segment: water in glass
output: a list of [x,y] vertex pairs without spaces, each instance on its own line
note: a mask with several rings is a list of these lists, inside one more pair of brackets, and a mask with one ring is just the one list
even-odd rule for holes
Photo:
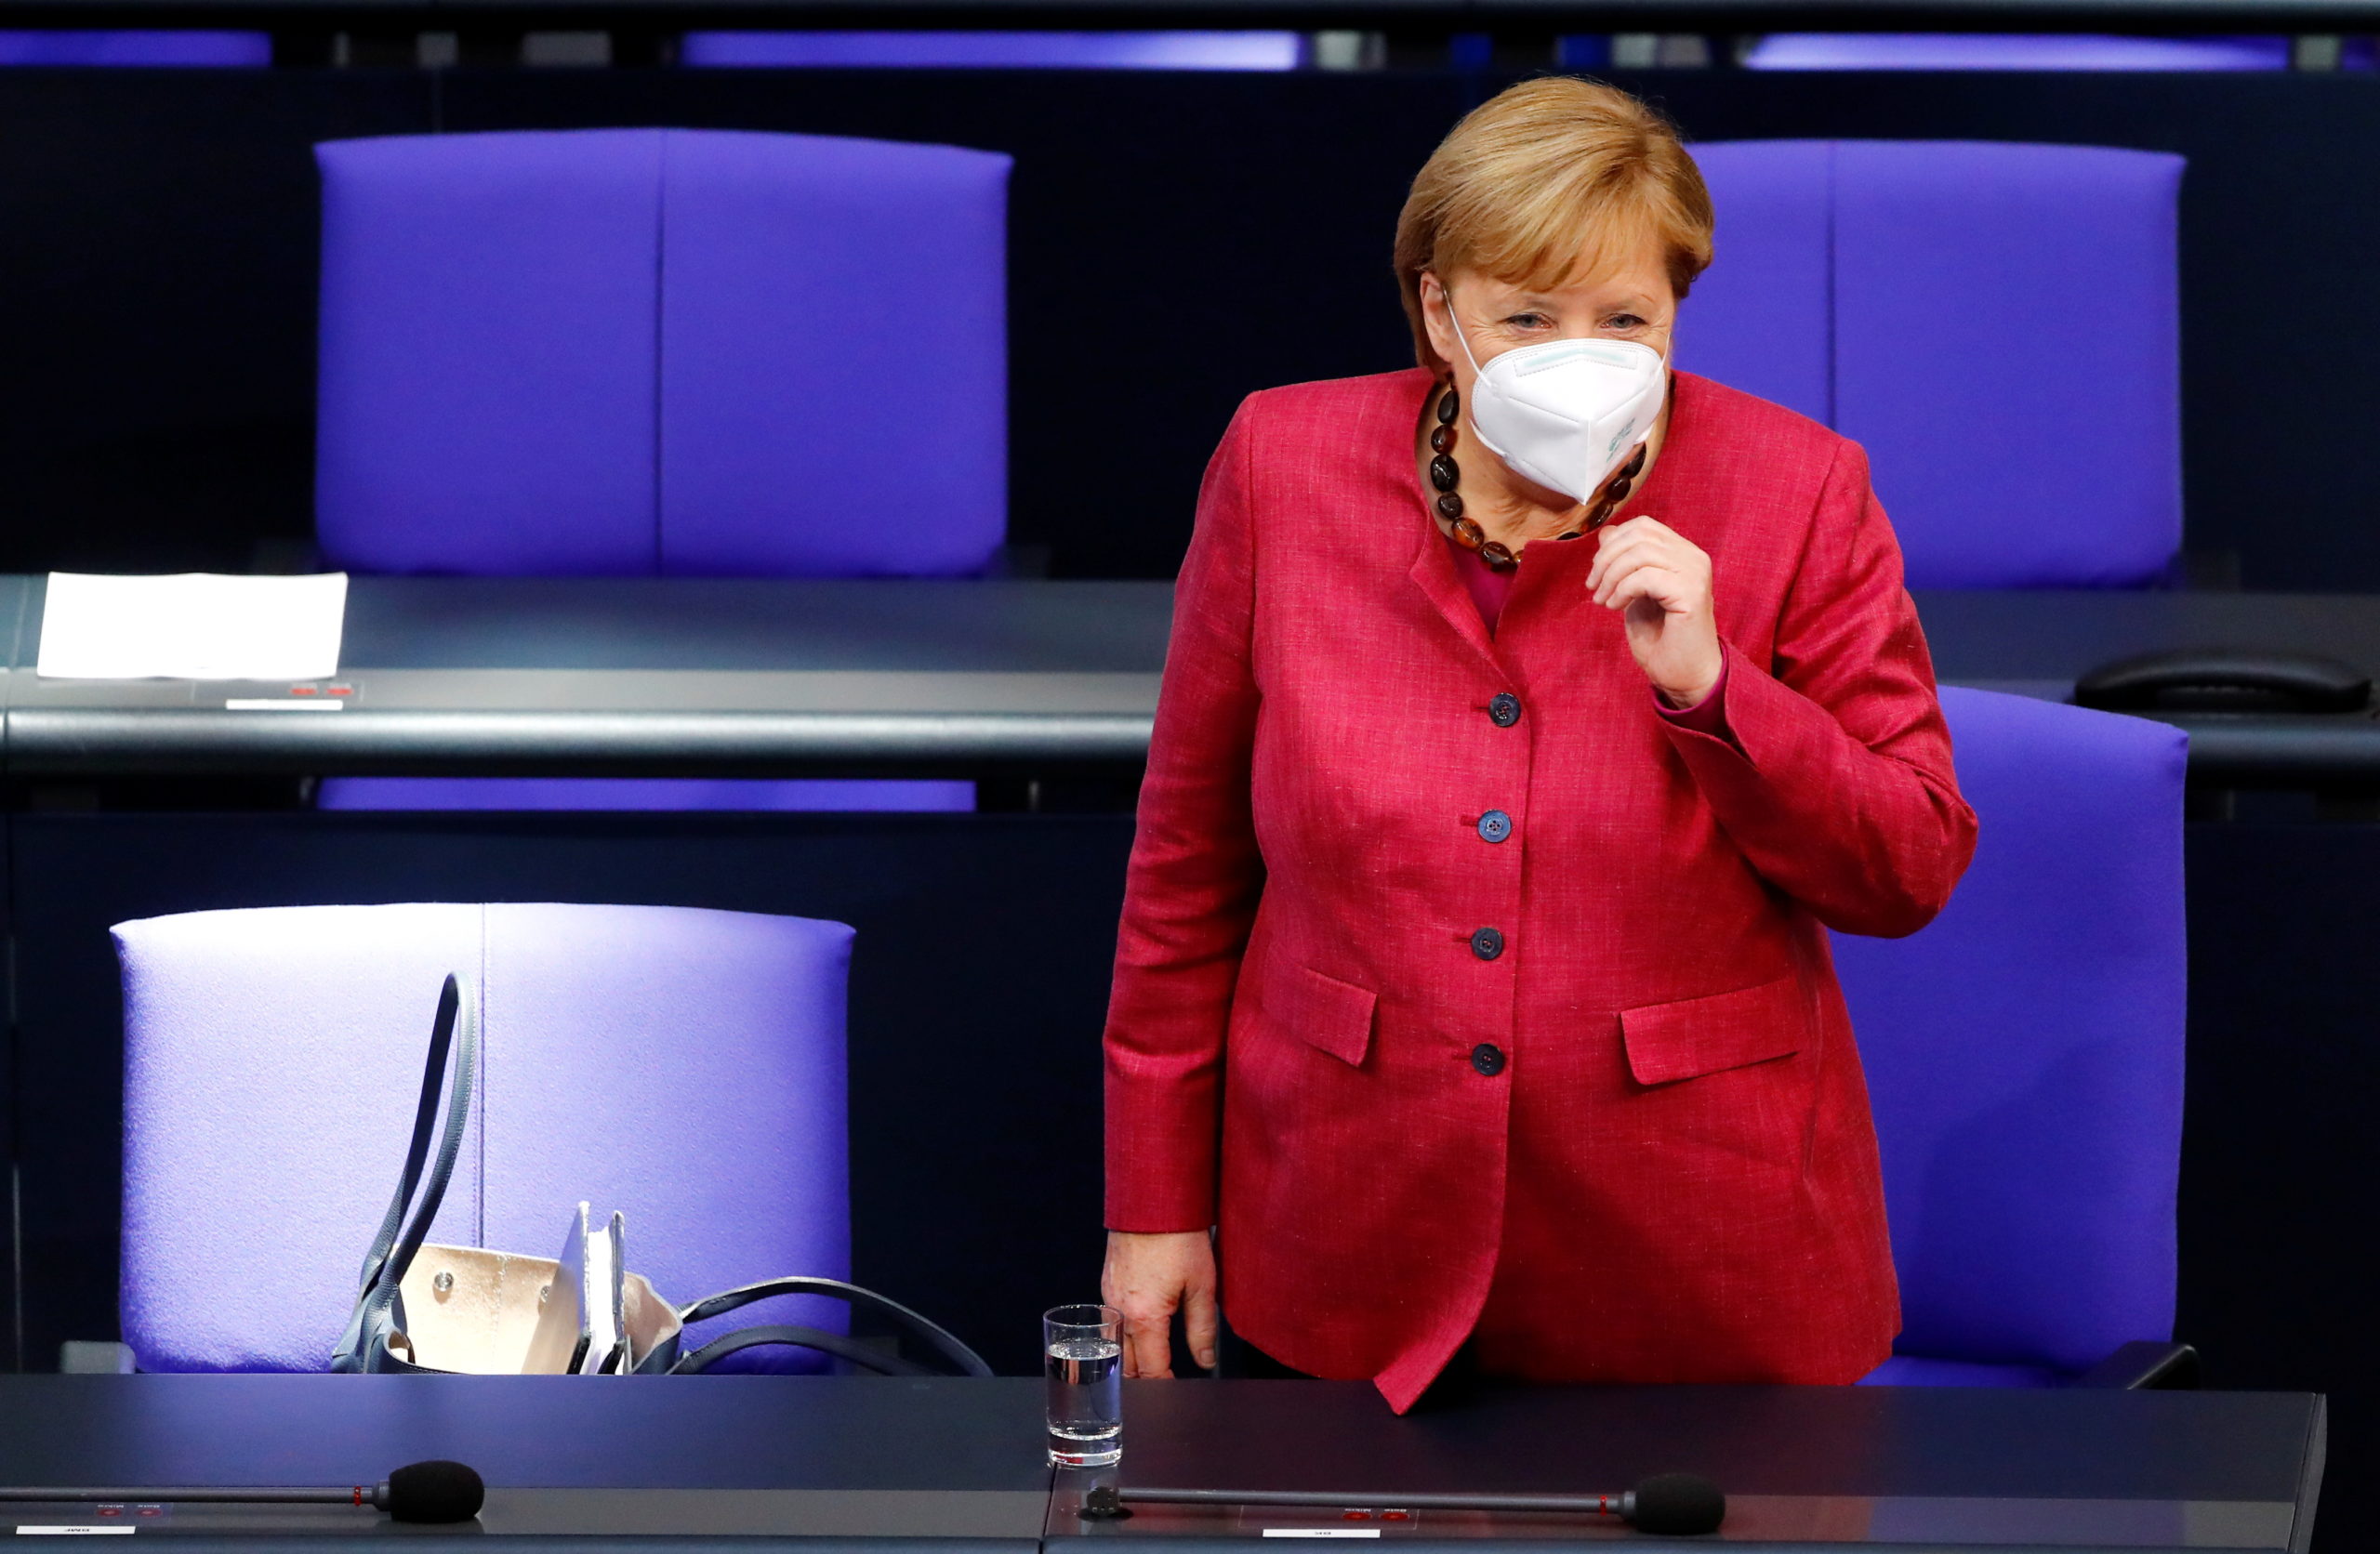
[[1072,1467],[1104,1467],[1120,1460],[1121,1345],[1117,1338],[1092,1336],[1058,1337],[1046,1344],[1046,1406],[1049,1454],[1052,1463]]

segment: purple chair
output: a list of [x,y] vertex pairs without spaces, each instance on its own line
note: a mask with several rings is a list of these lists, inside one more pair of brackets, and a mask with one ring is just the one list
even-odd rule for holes
[[[1685,305],[1680,364],[1804,413],[1864,443],[1916,587],[2143,587],[2167,577],[2182,534],[2175,204],[2185,159],[2163,153],[2085,147],[1851,140],[1713,143],[1694,148],[1717,207],[1717,260]],[[2043,298],[2070,295],[2082,284],[2092,304],[2072,317],[2045,317]]]
[[[407,904],[199,912],[117,925],[125,1004],[125,1156],[121,1301],[123,1337],[141,1369],[154,1371],[323,1371],[353,1302],[358,1268],[403,1165],[437,992],[450,969],[474,977],[482,1007],[483,1070],[469,1144],[431,1239],[553,1256],[577,1202],[625,1211],[631,1266],[679,1303],[777,1273],[849,1276],[844,1017],[852,928],[838,923],[728,912],[635,906]],[[841,1331],[839,1305],[780,1299],[709,1327],[790,1321]]]
[[1006,488],[1005,204],[1010,157],[956,148],[790,135],[669,130],[602,130],[410,137],[332,142],[317,147],[324,200],[318,402],[317,533],[328,561],[360,572],[515,575],[963,576],[985,572],[1004,537]]
[[[642,130],[403,137],[320,145],[324,201],[317,481],[317,533],[331,563],[361,572],[538,575],[964,576],[988,569],[1006,529],[1005,155],[944,147],[788,135]],[[704,788],[557,779],[460,794],[450,785],[329,779],[320,801],[332,809],[972,809],[973,784],[738,784]]]
[[1894,1358],[1867,1379],[1873,1384],[2025,1387],[2172,1383],[2194,1358],[2170,1340],[2175,1306],[2175,1210],[2183,1098],[2186,973],[2182,836],[2186,735],[2164,724],[1986,691],[1948,688],[1941,694],[1955,743],[1960,784],[1982,822],[1977,856],[1949,907],[1932,926],[1902,942],[1835,936],[1833,950],[1870,1079],[1906,1324]]
[[271,65],[271,38],[267,33],[216,31],[46,31],[0,30],[0,66],[139,68],[143,67],[261,68]]
[[1775,33],[1762,38],[1739,58],[1741,68],[1772,71],[2039,71],[2123,72],[2285,71],[2291,67],[2290,39],[2280,36],[2192,37],[1926,33]]
[[1304,61],[1303,38],[1295,32],[694,32],[683,36],[679,55],[681,64],[697,67],[787,68],[936,68],[1285,71],[1298,69]]

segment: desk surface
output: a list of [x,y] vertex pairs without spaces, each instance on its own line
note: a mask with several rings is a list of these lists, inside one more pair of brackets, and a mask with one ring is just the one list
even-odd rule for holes
[[[43,581],[0,578],[8,770],[36,777],[237,772],[353,772],[945,775],[1130,768],[1144,757],[1170,620],[1170,586],[1159,583],[357,578],[351,586],[340,698],[284,684],[53,681],[34,676]],[[2130,653],[2181,647],[2243,646],[2320,652],[2380,670],[2380,597],[2206,593],[1921,593],[1920,605],[1943,681],[2062,698],[2083,671]],[[2369,712],[2321,718],[2174,715],[2193,735],[2193,775],[2217,785],[2380,785],[2380,720]]]
[[[1127,1384],[1125,1482],[1183,1486],[1364,1492],[1392,1505],[1396,1491],[1589,1493],[1622,1488],[1652,1471],[1703,1471],[1731,1495],[1726,1541],[2255,1549],[2303,1548],[2320,1480],[2323,1402],[2306,1394],[1767,1388],[1554,1389],[1489,1391],[1461,1404],[1396,1419],[1363,1383],[1192,1382]],[[343,1485],[429,1455],[470,1461],[490,1482],[490,1508],[477,1532],[689,1539],[715,1535],[1025,1543],[1256,1537],[1267,1527],[1344,1526],[1342,1515],[1175,1518],[1145,1510],[1124,1523],[1086,1524],[1074,1515],[1087,1475],[1051,1476],[1042,1460],[1038,1381],[732,1377],[698,1379],[0,1376],[0,1464],[9,1483]],[[229,1537],[258,1533],[367,1535],[387,1524],[340,1508],[178,1508],[146,1530]],[[1581,1530],[1435,1514],[1395,1531],[1401,1542],[1577,1541]],[[7,1507],[0,1522],[82,1520],[96,1507]]]

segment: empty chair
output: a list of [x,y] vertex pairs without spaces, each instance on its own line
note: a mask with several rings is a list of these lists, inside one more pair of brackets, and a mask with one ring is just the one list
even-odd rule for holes
[[1907,941],[1835,937],[1832,947],[1871,1085],[1905,1322],[1895,1357],[1869,1379],[1894,1385],[2046,1386],[2066,1384],[2139,1344],[2102,1376],[2162,1357],[2148,1346],[2171,1338],[2175,1299],[2175,1212],[2183,1099],[2186,978],[2182,828],[2186,736],[2164,724],[1979,691],[1944,691],[1961,785],[1982,823],[1976,860],[1943,915]]
[[[121,1302],[123,1337],[143,1370],[324,1370],[354,1299],[358,1269],[403,1166],[438,990],[449,970],[473,978],[482,1003],[483,1065],[470,1137],[430,1239],[551,1257],[578,1202],[625,1212],[629,1265],[677,1303],[778,1273],[849,1276],[844,1021],[851,928],[837,923],[718,911],[632,906],[412,904],[200,912],[118,925],[125,1005],[125,1154]],[[710,1326],[793,1321],[840,1330],[834,1302],[776,1300]]]
[[789,135],[663,130],[603,130],[391,138],[324,144],[316,530],[327,560],[361,572],[518,575],[956,576],[984,573],[1004,536],[1006,491],[1005,204],[1009,157],[955,148]]
[[1694,147],[1717,208],[1716,258],[1682,312],[1680,364],[1802,412],[1864,443],[1915,587],[2145,586],[2169,576],[2182,535],[2176,219],[2182,157],[2101,148],[1942,141],[1762,141]]
[[1297,69],[1303,61],[1302,35],[1292,32],[1010,32],[963,31],[868,32],[691,32],[681,40],[680,62],[697,67],[734,67],[1206,70],[1277,71]]
[[[612,130],[396,138],[324,143],[316,527],[327,560],[357,572],[532,575],[966,576],[989,569],[1004,537],[1006,499],[1005,211],[1009,157],[957,148],[791,135]],[[810,784],[713,790],[703,808],[972,808],[972,784],[901,789]],[[558,782],[503,789],[513,808],[656,807],[666,791]],[[330,780],[321,795],[327,808],[453,808],[452,796],[418,786]]]
[[0,30],[0,65],[55,67],[155,67],[260,68],[271,65],[271,41],[270,33],[250,32],[171,30]]
[[1743,69],[1778,71],[2016,71],[2160,72],[2287,70],[2291,66],[2290,39],[2281,36],[2162,37],[2082,34],[1938,33],[1774,33],[1760,39],[1739,57]]

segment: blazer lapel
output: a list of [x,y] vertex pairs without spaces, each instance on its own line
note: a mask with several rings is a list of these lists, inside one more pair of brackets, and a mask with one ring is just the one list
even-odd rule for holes
[[1455,570],[1455,562],[1446,541],[1433,521],[1422,525],[1422,543],[1408,575],[1469,648],[1501,669],[1501,665],[1480,612]]

